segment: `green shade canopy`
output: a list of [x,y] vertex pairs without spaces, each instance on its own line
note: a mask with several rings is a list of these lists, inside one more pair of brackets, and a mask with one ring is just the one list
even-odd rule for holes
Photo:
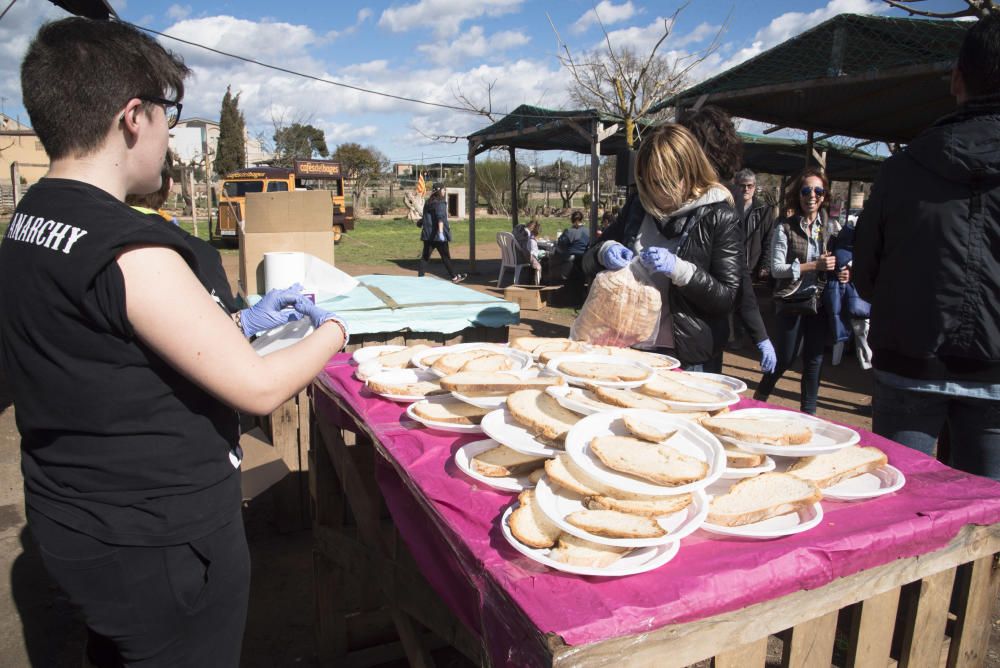
[[955,102],[949,91],[950,73],[969,22],[841,14],[726,71],[653,106],[652,113],[668,107],[688,107],[699,103],[717,106],[735,116],[781,126],[890,142],[907,142],[940,117],[954,110]]

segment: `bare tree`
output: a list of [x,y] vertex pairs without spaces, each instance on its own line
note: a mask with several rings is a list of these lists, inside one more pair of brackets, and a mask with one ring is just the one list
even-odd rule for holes
[[595,108],[622,120],[628,146],[633,148],[637,136],[636,123],[648,117],[650,108],[661,99],[686,87],[691,70],[718,49],[725,25],[717,32],[709,46],[684,57],[668,56],[657,52],[670,35],[680,13],[688,6],[686,2],[668,18],[663,20],[663,32],[648,53],[643,54],[628,46],[615,46],[599,15],[597,19],[603,33],[605,46],[602,51],[576,56],[562,39],[549,16],[549,21],[558,41],[561,64],[568,69],[574,81],[570,94],[574,102],[590,108]]
[[1000,7],[992,0],[964,0],[967,6],[965,9],[953,12],[935,12],[914,9],[912,5],[925,0],[882,0],[888,5],[905,11],[911,15],[939,18],[958,18],[968,16],[984,18],[991,14],[1000,14]]
[[542,167],[539,171],[540,177],[542,181],[555,187],[556,191],[560,195],[562,209],[569,209],[572,205],[572,200],[589,182],[589,169],[574,165],[560,158],[553,163]]

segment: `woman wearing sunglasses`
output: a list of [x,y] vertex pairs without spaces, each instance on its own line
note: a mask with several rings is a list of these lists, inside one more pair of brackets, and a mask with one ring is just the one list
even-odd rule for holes
[[[770,272],[776,283],[776,293],[781,293],[795,284],[822,286],[827,272],[834,269],[836,259],[826,251],[827,235],[823,210],[828,189],[828,182],[822,169],[809,166],[800,173],[787,194],[787,207],[792,213],[775,225],[771,241]],[[827,332],[827,319],[822,311],[813,314],[779,309],[776,319],[776,331],[772,331],[777,357],[777,365],[773,372],[764,374],[754,395],[757,400],[766,401],[784,372],[793,364],[797,348],[801,342],[803,366],[801,385],[800,408],[804,413],[815,414]]]

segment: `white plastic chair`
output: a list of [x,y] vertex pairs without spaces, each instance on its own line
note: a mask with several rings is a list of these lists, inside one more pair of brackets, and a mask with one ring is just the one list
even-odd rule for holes
[[[508,232],[497,232],[496,239],[501,251],[501,264],[497,282],[497,287],[501,286],[503,276],[505,269],[509,267],[513,270],[513,284],[518,284],[521,271],[526,266],[530,271],[531,267],[530,263],[518,263],[514,237],[512,233]],[[536,272],[535,279],[536,286],[539,280]]]

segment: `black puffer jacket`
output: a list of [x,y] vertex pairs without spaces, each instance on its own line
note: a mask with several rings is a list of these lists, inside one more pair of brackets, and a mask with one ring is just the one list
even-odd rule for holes
[[987,105],[965,105],[956,113],[942,119],[885,162],[858,223],[854,249],[853,280],[861,296],[872,303],[871,332],[869,338],[875,368],[912,378],[1000,383],[1000,102]]
[[[695,265],[696,269],[690,282],[682,288],[671,284],[668,291],[669,306],[672,318],[674,345],[678,357],[684,364],[697,364],[705,361],[721,350],[726,340],[728,314],[732,311],[745,263],[744,237],[738,217],[729,202],[718,202],[698,207],[666,220],[661,229],[666,240],[681,235],[687,223],[691,222],[689,235],[677,253],[678,257]],[[632,248],[646,214],[637,195],[633,195],[626,203],[616,222],[605,230],[600,242],[590,248],[583,257],[583,271],[592,276],[605,268],[597,261],[601,245],[607,241],[617,241]],[[666,276],[656,275],[655,281],[670,281]]]

